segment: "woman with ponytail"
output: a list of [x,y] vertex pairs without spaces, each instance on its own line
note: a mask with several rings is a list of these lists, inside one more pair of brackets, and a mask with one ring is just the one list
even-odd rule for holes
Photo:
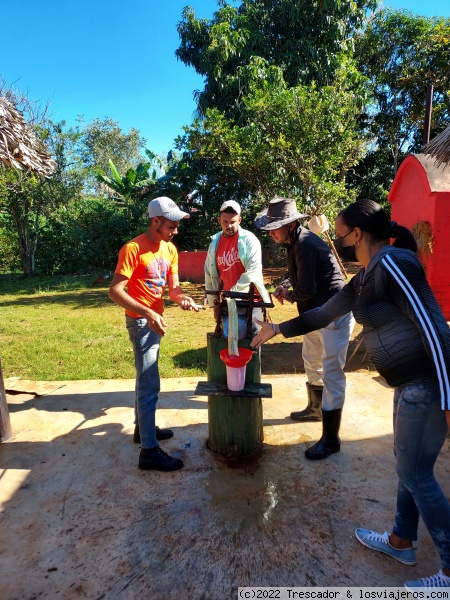
[[[368,548],[381,552],[406,565],[414,565],[416,560],[413,542],[417,540],[418,523],[421,516],[436,546],[442,562],[442,568],[435,575],[404,583],[411,592],[425,588],[450,587],[450,504],[434,476],[434,466],[450,427],[450,329],[427,282],[416,252],[417,248],[413,235],[408,229],[389,220],[384,210],[372,200],[361,200],[346,207],[336,218],[336,248],[344,260],[356,260],[364,266],[343,289],[322,306],[278,325],[261,323],[261,329],[250,345],[256,348],[276,334],[293,337],[324,327],[334,319],[350,311],[363,327],[362,333],[371,361],[389,385],[394,386],[394,450],[397,464],[398,484],[396,512],[392,532],[380,534],[368,529],[358,528],[355,533],[358,540]],[[340,441],[330,439],[330,445]]]

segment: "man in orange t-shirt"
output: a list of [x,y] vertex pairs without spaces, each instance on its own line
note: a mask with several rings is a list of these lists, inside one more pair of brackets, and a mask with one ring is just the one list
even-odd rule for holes
[[109,298],[125,309],[126,324],[134,352],[136,372],[136,426],[133,438],[135,442],[141,442],[141,451],[139,459],[139,469],[149,470],[171,471],[183,468],[183,462],[176,458],[171,457],[159,448],[158,441],[172,437],[174,433],[168,429],[161,429],[155,426],[155,414],[160,386],[158,363],[160,340],[165,333],[168,326],[163,316],[164,307],[163,296],[166,285],[168,285],[170,299],[184,310],[198,310],[194,300],[181,291],[178,276],[178,253],[171,241],[178,230],[180,220],[190,215],[180,210],[174,201],[166,197],[161,197],[150,201],[148,207],[149,225],[145,233],[133,239],[121,248],[115,273],[110,287]]

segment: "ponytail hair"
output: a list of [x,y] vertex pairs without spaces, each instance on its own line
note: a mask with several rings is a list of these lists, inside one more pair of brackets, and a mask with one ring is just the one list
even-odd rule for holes
[[409,229],[404,226],[396,225],[395,234],[388,236],[395,239],[393,246],[397,247],[411,250],[417,253],[418,249],[417,243],[412,233]]
[[396,247],[408,249],[417,252],[417,245],[414,237],[410,230],[402,225],[398,225],[395,221],[390,221],[386,213],[380,205],[369,199],[364,199],[350,204],[338,214],[349,228],[359,227],[362,231],[369,233],[375,241],[383,241],[392,238],[396,241],[392,244]]

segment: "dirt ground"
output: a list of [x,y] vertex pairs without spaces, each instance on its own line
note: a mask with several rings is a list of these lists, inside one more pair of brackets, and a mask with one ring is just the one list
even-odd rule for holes
[[[174,473],[144,472],[137,468],[139,445],[132,442],[134,391],[133,380],[52,382],[45,382],[45,395],[7,394],[14,438],[0,445],[0,600],[235,600],[239,586],[309,587],[372,586],[402,587],[405,580],[430,575],[439,569],[439,558],[426,528],[420,524],[416,566],[408,567],[361,546],[354,536],[355,527],[370,527],[382,532],[391,528],[395,512],[396,480],[392,433],[392,391],[377,375],[348,372],[346,400],[341,431],[342,451],[323,461],[307,461],[303,451],[320,437],[321,423],[300,423],[289,420],[289,412],[305,406],[305,374],[263,377],[263,381],[272,385],[273,397],[263,399],[264,442],[260,454],[235,461],[209,451],[207,444],[209,434],[208,397],[196,395],[196,378],[164,378],[157,411],[157,424],[173,429],[175,437],[160,443],[165,451],[184,460],[184,468]],[[436,476],[447,496],[450,492],[450,443],[448,439],[436,466]]]
[[[348,364],[347,395],[342,428],[342,452],[318,463],[305,460],[304,450],[320,437],[321,423],[300,424],[289,420],[289,411],[302,409],[306,402],[300,339],[283,341],[278,338],[265,346],[262,355],[263,382],[272,384],[273,396],[263,400],[264,444],[258,456],[234,462],[212,452],[206,447],[209,433],[207,397],[196,395],[196,378],[163,379],[157,414],[158,425],[174,429],[175,437],[163,443],[165,451],[184,460],[185,468],[177,473],[140,472],[136,467],[140,447],[132,442],[134,391],[133,380],[42,382],[44,394],[15,393],[7,395],[14,437],[0,446],[0,534],[4,542],[0,550],[0,600],[91,600],[179,599],[188,600],[220,600],[236,598],[238,586],[402,586],[404,580],[434,573],[439,565],[437,554],[426,530],[421,524],[417,567],[407,567],[364,549],[354,538],[354,528],[360,526],[387,529],[392,523],[396,490],[395,463],[392,451],[392,390],[371,370],[362,344]],[[437,477],[449,495],[449,439],[437,464]],[[276,306],[270,314],[275,323],[296,315],[295,306]],[[268,286],[285,273],[284,269],[264,270]],[[358,343],[356,330],[348,354],[349,359]]]

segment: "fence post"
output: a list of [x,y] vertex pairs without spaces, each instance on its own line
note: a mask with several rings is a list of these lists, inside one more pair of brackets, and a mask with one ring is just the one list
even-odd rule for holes
[[12,431],[10,421],[8,408],[6,399],[6,395],[1,364],[0,360],[0,442],[9,440],[12,436]]

